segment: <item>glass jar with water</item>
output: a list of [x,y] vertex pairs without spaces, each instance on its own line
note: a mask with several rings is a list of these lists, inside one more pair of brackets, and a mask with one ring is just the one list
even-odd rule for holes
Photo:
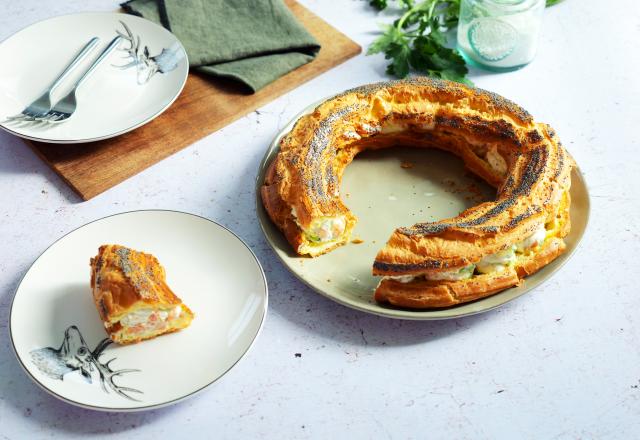
[[462,0],[457,35],[458,48],[469,64],[495,71],[508,71],[520,68],[532,61],[536,52],[545,0]]

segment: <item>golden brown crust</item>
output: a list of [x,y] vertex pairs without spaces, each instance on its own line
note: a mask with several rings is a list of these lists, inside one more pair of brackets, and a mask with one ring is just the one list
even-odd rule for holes
[[[108,334],[114,341],[122,343],[121,338],[116,339],[116,335],[122,328],[120,320],[124,315],[141,308],[149,307],[157,309],[180,306],[183,313],[189,317],[188,322],[193,318],[193,313],[173,292],[166,283],[164,269],[153,255],[140,252],[118,245],[101,245],[95,257],[90,259],[91,271],[91,285],[94,302]],[[127,343],[136,342],[141,339],[126,340]]]
[[265,209],[274,223],[280,227],[286,238],[296,251],[303,242],[303,233],[290,215],[291,208],[284,202],[278,193],[277,186],[272,183],[278,180],[275,176],[276,169],[274,160],[270,165],[265,178],[265,182],[261,189],[261,196]]
[[566,247],[563,240],[558,238],[551,238],[545,242],[544,248],[527,256],[522,256],[514,267],[508,267],[504,272],[477,275],[470,279],[459,281],[435,281],[423,280],[404,283],[390,279],[383,279],[375,291],[375,301],[391,304],[395,306],[418,309],[439,308],[448,307],[486,297],[508,288],[521,284],[526,276],[533,274],[563,253]]
[[540,252],[523,259],[521,263],[516,268],[517,274],[521,279],[534,273],[554,260],[566,250],[566,246],[565,241],[557,237],[548,240],[545,247]]
[[508,270],[499,274],[488,274],[476,276],[472,279],[463,281],[434,281],[424,280],[407,283],[401,283],[395,280],[383,279],[376,290],[374,298],[379,302],[386,302],[395,306],[420,309],[425,308],[441,308],[455,305],[484,297],[518,284],[519,278],[513,270]]
[[[384,248],[380,250],[375,259],[373,273],[377,275],[396,275],[415,274],[457,268],[476,263],[485,256],[498,252],[528,237],[536,229],[561,212],[567,218],[560,236],[565,236],[570,226],[568,216],[570,200],[569,192],[572,163],[563,155],[561,144],[549,141],[544,148],[538,146],[537,160],[527,159],[524,153],[515,160],[512,172],[499,191],[496,201],[483,203],[460,213],[457,217],[430,223],[420,223],[408,228],[398,228],[392,235]],[[515,183],[509,185],[509,178]]]
[[[304,231],[316,218],[345,216],[355,224],[355,219],[339,197],[338,191],[343,170],[360,151],[400,145],[440,148],[460,156],[470,170],[498,189],[497,199],[471,208],[450,219],[398,228],[377,255],[373,267],[373,275],[423,275],[460,268],[477,262],[486,256],[503,250],[531,235],[534,231],[554,218],[562,217],[563,225],[556,235],[563,238],[569,231],[569,191],[573,161],[548,125],[538,123],[521,107],[493,93],[451,82],[424,78],[374,84],[350,90],[326,101],[297,121],[290,133],[282,138],[278,155],[270,166],[261,193],[265,209],[298,253],[314,256],[329,250],[334,246],[317,253],[310,249]],[[476,284],[472,295],[461,291],[458,297],[473,299],[496,292],[493,282]],[[430,291],[444,292],[452,289],[450,282],[436,281]],[[348,242],[350,227],[337,245]]]

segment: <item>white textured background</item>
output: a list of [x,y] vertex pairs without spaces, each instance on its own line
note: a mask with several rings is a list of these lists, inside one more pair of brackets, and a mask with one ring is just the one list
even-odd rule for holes
[[[278,129],[307,104],[340,90],[384,78],[383,58],[360,56],[319,77],[92,200],[84,203],[17,138],[0,132],[0,438],[19,439],[123,435],[129,438],[310,438],[627,439],[640,438],[640,296],[637,253],[640,247],[640,161],[637,156],[640,107],[640,56],[640,6],[637,1],[567,0],[547,11],[538,57],[528,68],[508,74],[473,73],[475,84],[507,96],[527,108],[537,119],[551,123],[584,171],[592,196],[592,217],[584,242],[572,260],[543,287],[495,311],[469,318],[439,322],[402,322],[366,315],[332,303],[303,286],[280,265],[262,236],[254,211],[254,176],[266,146]],[[105,414],[75,408],[52,398],[34,385],[20,369],[9,346],[7,326],[10,302],[16,285],[33,260],[56,238],[89,221],[114,213],[142,208],[165,208],[188,211],[214,219],[236,231],[254,250],[263,264],[270,284],[270,311],[263,333],[250,355],[213,387],[193,399],[169,408],[137,414]],[[118,1],[84,0],[0,0],[0,40],[37,20],[74,11],[115,10]],[[302,0],[305,5],[366,48],[384,17],[377,16],[363,0]]]

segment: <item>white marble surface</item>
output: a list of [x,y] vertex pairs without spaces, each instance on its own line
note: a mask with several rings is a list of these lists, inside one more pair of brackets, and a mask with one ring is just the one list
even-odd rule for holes
[[[640,8],[635,0],[618,0],[615,4],[594,0],[569,0],[547,11],[538,59],[523,70],[506,74],[473,73],[475,83],[519,102],[539,120],[551,122],[584,171],[592,196],[592,218],[582,246],[569,263],[541,288],[493,312],[464,319],[439,322],[403,322],[371,316],[344,308],[310,291],[281,266],[263,238],[254,214],[254,176],[266,146],[278,129],[307,104],[339,90],[384,78],[384,59],[362,55],[304,85],[89,202],[82,202],[19,139],[0,132],[0,388],[0,439],[121,436],[134,439],[169,438],[416,438],[631,439],[640,436],[640,293],[636,277],[640,227],[640,167],[637,129],[640,110],[640,57],[636,56],[640,34]],[[105,414],[75,408],[52,398],[34,385],[21,370],[11,353],[7,327],[9,306],[16,284],[34,259],[55,239],[88,221],[113,213],[142,208],[168,208],[196,213],[216,220],[234,230],[254,249],[264,266],[270,285],[270,311],[263,333],[251,354],[212,388],[192,399],[169,408],[137,414]],[[0,0],[0,41],[26,25],[57,14],[90,10],[113,10],[118,2],[95,0]],[[313,11],[366,47],[383,17],[376,17],[364,1],[302,0]]]

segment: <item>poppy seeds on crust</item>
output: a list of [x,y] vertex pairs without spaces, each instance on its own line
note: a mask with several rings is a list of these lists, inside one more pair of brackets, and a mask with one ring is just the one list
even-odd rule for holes
[[[528,155],[527,166],[516,183],[513,176],[509,176],[502,190],[503,195],[509,192],[509,196],[500,201],[490,210],[476,219],[451,223],[420,223],[408,228],[400,228],[399,232],[405,235],[429,235],[441,233],[450,228],[467,228],[480,227],[484,230],[492,232],[498,227],[484,224],[514,205],[516,197],[528,194],[543,170],[546,151],[542,147],[523,153]],[[333,169],[333,160],[328,160],[324,171],[320,166],[331,142],[331,136],[336,122],[341,120],[362,106],[357,104],[351,104],[332,112],[318,123],[310,142],[304,159],[307,169],[300,172],[311,174],[303,179],[306,183],[308,196],[315,201],[329,201],[337,192],[334,187],[338,180]],[[478,116],[447,116],[434,114],[435,124],[455,130],[465,129],[478,134],[512,142],[520,153],[524,143],[514,129],[513,125],[504,119],[487,121]],[[349,90],[332,98],[336,99],[351,94],[370,95],[383,89],[405,85],[428,87],[431,91],[444,92],[454,98],[468,98],[467,87],[441,80],[419,77],[413,77],[405,80],[388,81],[365,85]],[[527,122],[532,122],[531,116],[518,105],[494,93],[478,89],[480,95],[494,106]],[[531,145],[543,140],[537,130],[530,130],[521,138]],[[401,115],[400,119],[408,119],[409,115]],[[377,130],[368,130],[369,134],[375,134]],[[329,154],[335,155],[335,151],[331,150]]]
[[[540,177],[544,168],[544,161],[541,156],[545,156],[547,154],[546,150],[539,148],[531,151],[529,160],[516,189],[509,195],[511,196],[498,201],[495,206],[479,217],[472,220],[457,222],[419,223],[409,228],[399,228],[397,231],[406,236],[425,235],[433,235],[440,234],[452,228],[471,228],[481,226],[485,223],[494,218],[515,204],[518,196],[527,195]],[[484,228],[493,226],[482,226]]]
[[[137,263],[131,261],[131,250],[124,247],[119,247],[115,252],[118,257],[118,266],[143,298],[148,298],[153,296],[150,289],[150,279],[153,279],[154,275],[142,270],[141,266]],[[144,277],[140,275],[144,273]]]
[[[488,245],[506,245],[502,238],[490,235],[512,230],[520,225],[518,236],[531,229],[537,221],[533,216],[545,210],[549,201],[547,184],[554,174],[557,179],[566,168],[565,154],[550,127],[534,121],[530,114],[516,104],[494,93],[441,80],[415,77],[403,80],[388,81],[356,87],[333,97],[316,107],[313,114],[294,124],[305,130],[289,138],[283,161],[292,153],[299,157],[293,167],[307,195],[325,215],[334,215],[337,206],[345,210],[338,196],[340,172],[357,153],[365,149],[391,146],[395,142],[405,144],[415,139],[416,146],[441,148],[461,156],[472,170],[495,165],[483,155],[496,145],[507,164],[507,173],[491,173],[490,183],[498,186],[497,200],[470,208],[457,217],[437,222],[426,222],[396,229],[396,234],[404,235],[414,241],[426,236],[443,234],[449,231],[465,234],[470,239],[485,237]],[[416,255],[405,263],[374,261],[374,272],[403,273],[422,270],[444,270],[462,265],[463,258],[440,255],[443,259]],[[387,260],[383,252],[378,258]],[[385,122],[391,122],[387,131]],[[419,100],[425,105],[415,105]],[[450,237],[457,240],[458,234]]]
[[420,263],[408,264],[401,264],[389,263],[381,262],[376,260],[373,265],[374,269],[385,272],[411,271],[415,270],[426,269],[432,269],[436,270],[441,269],[448,266],[444,262],[440,260],[429,259]]
[[531,144],[540,143],[543,139],[543,138],[538,131],[539,130],[532,130],[527,133],[527,141]]
[[461,99],[468,97],[468,92],[472,91],[480,97],[487,101],[494,107],[512,115],[524,123],[532,123],[534,118],[524,109],[515,103],[495,93],[479,88],[474,88],[444,80],[418,76],[404,79],[385,81],[361,86],[347,90],[335,97],[342,97],[354,93],[368,95],[375,93],[383,89],[404,85],[413,86],[425,86],[432,90],[449,94],[451,97]]
[[556,179],[559,177],[561,173],[564,168],[565,156],[564,152],[562,148],[558,148],[558,165],[554,174],[554,179]]
[[[308,194],[315,199],[327,200],[329,196],[325,191],[324,184],[324,180],[319,166],[322,161],[322,157],[324,152],[327,148],[331,139],[330,135],[333,130],[334,123],[342,119],[348,114],[354,111],[358,106],[352,105],[340,109],[328,115],[325,119],[321,120],[313,134],[304,162],[308,166],[312,173],[311,178],[307,180],[307,184]],[[336,179],[332,169],[330,171],[332,161],[330,161],[326,169],[328,179],[330,184],[335,184]]]

